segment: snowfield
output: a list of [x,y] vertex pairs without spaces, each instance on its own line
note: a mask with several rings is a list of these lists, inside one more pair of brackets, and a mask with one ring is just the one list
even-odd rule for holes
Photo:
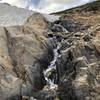
[[33,12],[22,8],[18,8],[13,6],[12,8],[10,5],[6,4],[0,4],[0,26],[10,26],[14,25],[12,26],[17,25],[21,25],[26,21],[24,20],[28,20],[26,19],[33,14]]

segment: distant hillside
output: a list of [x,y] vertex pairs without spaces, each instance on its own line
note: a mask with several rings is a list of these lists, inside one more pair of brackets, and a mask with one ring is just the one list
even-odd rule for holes
[[84,12],[89,11],[95,11],[100,10],[100,0],[96,1],[80,6],[75,8],[73,8],[59,12],[58,12],[52,14],[59,14],[57,15],[61,14],[65,14],[77,12],[86,11]]
[[100,0],[99,0],[86,4],[85,5],[70,9],[60,12],[55,13],[54,15],[59,15],[60,17],[60,19],[65,20],[71,20],[77,23],[79,23],[87,27],[97,27],[100,23]]

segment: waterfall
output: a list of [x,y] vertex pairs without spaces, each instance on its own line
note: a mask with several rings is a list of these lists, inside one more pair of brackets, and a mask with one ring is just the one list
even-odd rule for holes
[[55,26],[57,26],[61,28],[63,32],[68,33],[68,29],[67,31],[66,28],[65,29],[62,25],[58,24],[55,24]]
[[[43,71],[45,79],[47,83],[48,86],[49,84],[50,89],[58,88],[57,87],[57,83],[56,85],[55,80],[57,80],[57,76],[56,67],[56,61],[59,56],[58,50],[60,49],[60,43],[57,43],[56,47],[53,49],[54,57],[52,61],[51,60],[50,64],[46,70],[44,70],[44,73]],[[55,39],[55,38],[54,37],[54,39]],[[56,44],[56,43],[55,42],[55,44]]]
[[[56,36],[53,37],[49,39],[52,40],[54,43],[54,50],[53,48],[54,57],[52,61],[51,61],[49,66],[48,66],[46,70],[43,71],[44,76],[48,86],[51,88],[49,89],[54,89],[58,87],[57,83],[58,77],[56,67],[56,61],[60,55],[58,52],[58,51],[61,47],[61,43],[59,42],[58,41]],[[55,25],[60,27],[61,28],[63,32],[68,33],[68,31],[62,26],[58,24],[55,24]],[[64,39],[60,40],[63,41],[63,40]]]

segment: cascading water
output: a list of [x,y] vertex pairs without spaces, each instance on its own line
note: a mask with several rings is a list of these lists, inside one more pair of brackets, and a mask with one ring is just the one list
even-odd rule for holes
[[[57,82],[58,78],[56,66],[56,61],[57,59],[60,55],[58,52],[61,46],[61,45],[60,41],[59,43],[56,36],[55,36],[51,38],[54,42],[54,50],[53,48],[54,57],[52,61],[51,60],[50,64],[46,70],[44,70],[43,74],[44,72],[44,76],[48,86],[49,86],[50,89],[54,89],[58,87]],[[63,31],[63,32],[68,33],[68,31],[62,26],[58,24],[55,24],[59,26],[60,26]],[[62,40],[61,39],[61,41],[62,41]]]
[[[51,61],[49,66],[48,67],[44,72],[44,76],[47,83],[48,86],[49,84],[50,89],[58,88],[57,87],[57,85],[55,81],[57,80],[57,76],[56,67],[56,61],[59,56],[58,50],[60,49],[60,43],[56,42],[58,41],[56,40],[57,41],[53,40],[57,43],[54,44],[56,44],[56,48],[54,45],[54,51],[53,49],[54,57],[52,61]],[[52,38],[55,39],[57,38]]]
[[64,31],[62,32],[68,33],[68,29],[67,31],[66,28],[65,29],[62,25],[58,24],[54,24],[59,27]]

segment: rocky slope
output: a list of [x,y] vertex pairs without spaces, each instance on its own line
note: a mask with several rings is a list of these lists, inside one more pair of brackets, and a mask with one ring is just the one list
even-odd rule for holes
[[[0,19],[0,52],[0,100],[100,100],[100,33],[100,19],[99,21],[100,9],[85,12],[85,9],[80,12],[76,10],[71,13],[68,13],[61,15],[60,19],[57,20],[53,19],[51,23],[50,19],[50,16],[48,16],[34,12],[28,11],[23,9],[12,7],[9,5],[4,4],[0,4],[0,7],[2,7],[6,13],[0,12],[2,16]],[[16,15],[16,11],[19,15],[17,18],[18,24],[16,20]],[[8,14],[6,11],[8,8],[11,9]]]
[[[59,79],[60,86],[59,86],[64,92],[60,94],[61,99],[66,100],[99,100],[100,98],[100,55],[100,5],[100,1],[98,0],[98,1],[76,8],[66,11],[58,13],[57,14],[61,16],[60,20],[58,21],[56,21],[56,23],[61,25],[66,29],[67,29],[69,33],[65,34],[64,35],[63,37],[64,39],[62,43],[62,47],[60,50],[60,56],[57,61],[57,67]],[[76,98],[73,97],[75,96]]]

